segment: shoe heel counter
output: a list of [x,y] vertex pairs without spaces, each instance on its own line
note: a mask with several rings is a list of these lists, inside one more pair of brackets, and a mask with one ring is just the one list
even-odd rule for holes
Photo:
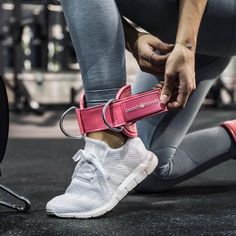
[[134,138],[133,137],[133,141],[134,141],[132,145],[134,146],[134,149],[137,154],[137,156],[139,156],[142,160],[145,159],[148,153],[148,151],[145,146],[141,139],[138,137]]

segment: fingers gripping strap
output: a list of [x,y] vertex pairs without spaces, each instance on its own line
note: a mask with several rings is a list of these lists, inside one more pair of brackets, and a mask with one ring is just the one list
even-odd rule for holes
[[[115,128],[124,126],[123,132],[128,136],[133,137],[137,135],[136,127],[132,124],[140,119],[151,116],[155,114],[161,113],[167,111],[166,106],[160,103],[160,90],[156,89],[134,95],[131,95],[131,89],[129,85],[122,88],[118,93],[115,101],[112,102],[107,108],[104,115],[110,127]],[[109,129],[103,120],[102,115],[104,105],[100,105],[88,108],[84,108],[83,104],[81,103],[80,109],[76,109],[77,116],[81,134],[99,131],[105,130]]]

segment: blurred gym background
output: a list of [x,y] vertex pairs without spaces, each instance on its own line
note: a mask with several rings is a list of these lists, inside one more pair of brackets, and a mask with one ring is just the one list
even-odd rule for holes
[[[1,208],[0,232],[9,232],[3,235],[79,235],[110,235],[138,235],[156,235],[151,233],[155,232],[159,235],[209,235],[216,231],[225,233],[219,235],[235,235],[235,218],[231,215],[235,211],[231,203],[235,201],[235,161],[226,162],[182,184],[169,193],[147,195],[129,195],[119,207],[108,217],[88,221],[68,221],[45,217],[45,205],[48,200],[64,191],[70,180],[74,165],[71,158],[77,150],[83,146],[83,141],[65,139],[58,126],[58,121],[63,111],[72,105],[77,105],[78,97],[82,89],[80,70],[71,41],[59,1],[55,0],[0,0],[0,72],[6,84],[10,108],[10,131],[8,147],[2,168],[3,176],[0,181],[30,199],[32,206],[30,214],[21,215]],[[203,106],[190,130],[194,130],[216,125],[225,120],[235,118],[236,100],[236,58],[232,58],[231,63],[217,81],[207,96]],[[132,83],[139,69],[135,59],[127,51],[127,73],[128,83]],[[66,122],[66,127],[75,135],[78,131],[76,119],[71,115]]]
[[[1,17],[0,26],[0,72],[3,76],[7,87],[9,100],[12,113],[11,116],[10,137],[41,136],[62,136],[57,128],[58,112],[74,104],[78,101],[78,96],[82,89],[80,70],[68,31],[59,1],[55,0],[46,0],[42,1],[38,0],[0,0],[0,13]],[[234,58],[228,67],[211,90],[206,99],[204,106],[213,109],[230,109],[235,107],[236,97],[236,59]],[[128,84],[133,81],[136,73],[139,69],[134,58],[127,51],[127,70]],[[30,132],[33,126],[38,132]]]
[[[63,110],[67,107],[75,104],[82,89],[80,70],[65,21],[60,4],[57,0],[47,1],[34,0],[16,1],[0,0],[0,13],[1,17],[0,28],[0,72],[3,76],[7,86],[8,96],[12,113],[11,116],[10,137],[40,136],[53,137],[61,135],[57,127],[58,116],[56,111]],[[135,59],[127,52],[127,63],[128,79],[130,83],[133,80],[138,69]],[[32,128],[37,129],[37,132],[31,132]]]

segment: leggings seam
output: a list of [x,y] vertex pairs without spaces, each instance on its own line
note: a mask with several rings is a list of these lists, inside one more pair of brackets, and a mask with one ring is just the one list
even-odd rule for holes
[[[200,164],[199,163],[195,161],[191,155],[192,154],[190,154],[186,151],[180,148],[177,149],[183,152],[183,153],[187,155],[192,162],[196,164]],[[181,144],[180,143],[180,145],[181,145]]]

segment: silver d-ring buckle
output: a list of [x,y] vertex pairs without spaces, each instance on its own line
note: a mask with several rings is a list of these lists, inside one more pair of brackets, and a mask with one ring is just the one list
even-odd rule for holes
[[114,101],[116,100],[114,99],[110,99],[104,106],[102,112],[102,117],[104,122],[108,129],[109,129],[116,132],[122,132],[124,127],[119,128],[115,128],[111,127],[107,121],[105,114],[107,107]]
[[70,138],[75,139],[83,139],[84,137],[84,135],[77,136],[73,136],[68,133],[65,129],[63,125],[64,121],[65,118],[67,114],[71,111],[75,111],[77,108],[74,106],[71,107],[65,111],[62,115],[60,119],[59,126],[60,124],[60,128],[64,135]]

